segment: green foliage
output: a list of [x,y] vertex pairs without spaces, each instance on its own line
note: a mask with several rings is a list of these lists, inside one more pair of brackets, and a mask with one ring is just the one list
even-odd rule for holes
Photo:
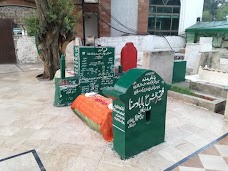
[[77,21],[78,17],[79,16],[74,13],[74,4],[72,0],[47,0],[48,4],[47,11],[45,14],[44,19],[37,15],[32,16],[34,17],[25,18],[24,20],[24,24],[30,35],[37,35],[41,36],[45,34],[46,32],[55,30],[52,28],[59,28],[59,31],[61,35],[65,36],[65,35],[74,31],[74,27]]
[[204,11],[209,11],[212,16],[215,16],[217,12],[219,1],[215,0],[205,0],[204,3]]
[[28,35],[33,36],[38,35],[40,31],[39,22],[38,18],[36,16],[32,16],[32,17],[25,18],[24,21],[23,21],[28,33]]
[[227,15],[228,15],[228,3],[224,0],[205,0],[204,2],[204,6],[203,21],[221,21],[225,20]]
[[178,86],[174,85],[171,86],[171,91],[172,91],[183,94],[194,96],[195,96],[197,95],[190,90],[190,89]]
[[210,11],[207,10],[203,12],[202,22],[203,20],[203,22],[207,22],[212,21],[212,16],[210,12]]
[[216,17],[218,21],[221,21],[226,20],[226,16],[228,15],[228,5],[224,5],[226,6],[223,6],[217,10],[217,13]]

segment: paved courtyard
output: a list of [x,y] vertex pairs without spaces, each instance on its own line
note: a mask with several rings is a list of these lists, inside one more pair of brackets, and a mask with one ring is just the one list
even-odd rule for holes
[[[126,161],[120,160],[119,156],[112,150],[112,143],[105,142],[101,135],[87,127],[73,112],[69,107],[56,108],[53,104],[54,96],[54,86],[53,81],[39,81],[34,77],[42,72],[42,66],[38,65],[24,65],[14,66],[0,65],[0,170],[7,170],[8,167],[14,170],[22,170],[19,168],[27,168],[28,171],[42,169],[42,165],[48,171],[66,171],[70,170],[75,171],[88,170],[105,171],[134,170],[159,171],[164,170],[203,147],[222,136],[228,132],[228,122],[224,122],[223,116],[215,113],[168,98],[166,129],[166,133],[165,142],[146,151]],[[211,169],[216,170],[218,163],[215,163],[201,170]],[[223,165],[219,165],[220,170],[228,170],[228,165]],[[183,167],[179,170],[194,170],[193,168]],[[22,155],[15,156],[24,152],[29,152]],[[15,157],[6,160],[10,155]]]

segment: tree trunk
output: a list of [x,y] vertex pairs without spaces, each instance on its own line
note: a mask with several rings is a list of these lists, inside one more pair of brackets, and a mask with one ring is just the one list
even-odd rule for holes
[[65,34],[60,33],[61,28],[63,27],[61,21],[60,23],[58,22],[54,24],[50,24],[47,20],[48,20],[48,12],[50,8],[50,1],[46,0],[35,0],[35,1],[37,8],[37,12],[39,20],[40,28],[46,28],[47,32],[45,32],[39,35],[38,39],[38,43],[40,52],[40,57],[44,64],[44,73],[36,77],[38,77],[42,79],[53,79],[56,72],[60,67],[60,53],[65,54],[65,50],[68,43],[72,40],[74,40],[75,36],[76,36],[74,32],[64,33]]
[[39,77],[43,79],[53,79],[56,72],[60,67],[60,55],[59,48],[58,31],[55,33],[47,33],[45,41],[40,43],[40,51],[41,49],[40,58],[42,59],[44,66],[44,72]]
[[[59,46],[59,36],[60,26],[56,25],[52,25],[51,28],[49,26],[49,31],[40,37],[39,36],[38,41],[40,52],[40,57],[42,60],[44,64],[44,73],[36,77],[38,77],[42,79],[53,79],[54,77],[55,72],[60,68],[60,62],[59,64],[60,59]],[[49,10],[49,2],[46,0],[35,0],[37,8],[37,12],[39,17],[41,27],[46,25],[47,24],[47,20],[46,17]]]
[[60,58],[61,54],[65,54],[67,45],[73,40],[74,40],[76,36],[75,33],[71,33],[71,34],[67,36],[67,38],[63,40],[59,40],[59,28],[54,29],[56,30],[55,32],[47,33],[46,38],[47,39],[42,39],[46,41],[45,42],[41,42],[39,43],[40,51],[40,57],[44,64],[44,70],[43,74],[39,75],[40,78],[45,79],[53,79],[55,74],[58,69],[60,69]]

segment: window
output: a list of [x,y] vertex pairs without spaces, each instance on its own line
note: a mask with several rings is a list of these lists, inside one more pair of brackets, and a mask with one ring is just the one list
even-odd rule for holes
[[180,0],[150,0],[149,12],[148,23],[148,32],[152,34],[159,35],[177,35],[178,33],[179,26],[180,8]]

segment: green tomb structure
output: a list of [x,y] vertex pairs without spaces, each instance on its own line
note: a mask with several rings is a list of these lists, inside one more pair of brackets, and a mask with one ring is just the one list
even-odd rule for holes
[[60,78],[56,78],[55,81],[55,92],[54,105],[58,107],[69,106],[72,104],[72,103],[76,98],[78,96],[81,94],[79,84],[79,79],[75,77],[71,77],[67,78],[63,78],[65,79]]
[[167,106],[167,86],[164,80],[155,72],[150,70],[140,69],[132,69],[124,74],[117,82],[113,88],[106,89],[103,91],[105,95],[113,99],[113,119],[114,149],[121,157],[122,159],[126,159],[163,142],[164,142],[165,132],[166,104]]
[[91,92],[96,92],[102,94],[102,90],[105,88],[109,87],[113,87],[116,80],[117,80],[115,75],[114,68],[114,55],[115,51],[114,47],[95,47],[89,46],[81,47],[75,46],[74,49],[74,70],[75,74],[79,77],[80,81],[80,85],[81,93],[83,94]]
[[103,95],[102,92],[103,88],[113,87],[116,82],[122,75],[122,73],[115,73],[114,68],[114,61],[115,51],[114,47],[109,47],[79,46],[74,46],[74,76],[65,78],[65,60],[63,55],[61,61],[61,78],[55,78],[55,96],[54,105],[58,107],[71,105],[74,100],[81,94],[83,94],[91,92],[95,92]]
[[60,67],[61,77],[59,78],[55,78],[55,90],[54,105],[58,107],[67,106],[71,105],[71,104],[75,99],[79,94],[80,96],[79,78],[75,75],[76,76],[66,78],[65,75],[65,57],[63,54],[61,57],[60,63]]

